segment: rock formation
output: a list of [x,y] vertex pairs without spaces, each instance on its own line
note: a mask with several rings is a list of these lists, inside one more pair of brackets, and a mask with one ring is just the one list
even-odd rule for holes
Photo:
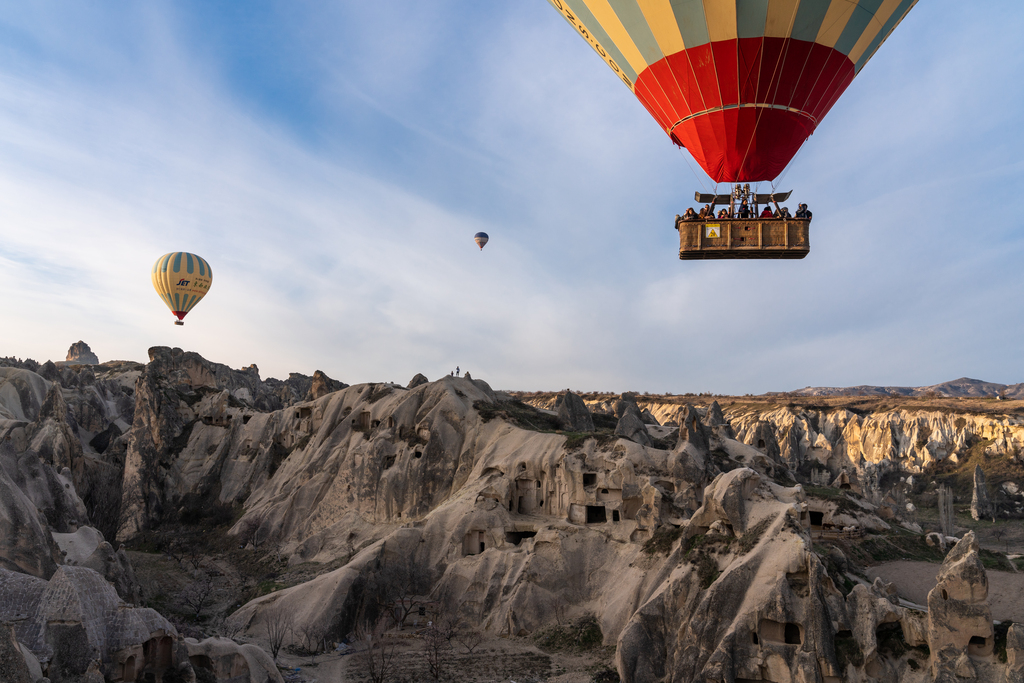
[[184,641],[190,661],[194,669],[204,669],[218,681],[230,681],[234,683],[285,683],[280,672],[269,655],[257,646],[249,644],[239,644],[227,638],[215,637],[199,641],[187,637]]
[[979,546],[973,532],[968,532],[947,555],[937,577],[937,585],[928,593],[928,641],[931,652],[931,671],[936,681],[956,681],[956,677],[974,678],[976,673],[972,658],[988,658],[993,652],[994,636],[991,612],[987,603],[988,591],[988,578],[979,556]]
[[1006,683],[1024,683],[1024,624],[1015,623],[1009,627],[1007,635],[1007,662]]
[[[125,363],[64,367],[9,361],[0,367],[0,561],[1,622],[13,620],[31,678],[33,661],[49,674],[65,668],[80,677],[140,675],[160,660],[161,643],[171,642],[172,666],[205,669],[217,678],[253,683],[280,679],[264,653],[220,639],[184,641],[153,612],[127,607],[135,583],[129,562],[110,541],[171,523],[187,499],[245,507],[231,533],[259,524],[262,551],[303,568],[324,564],[322,575],[245,603],[229,620],[247,638],[259,638],[274,613],[287,612],[299,626],[316,626],[338,640],[386,607],[397,586],[430,598],[475,627],[510,636],[533,634],[565,618],[594,615],[607,645],[615,645],[619,677],[630,683],[709,681],[813,681],[924,680],[924,676],[1004,673],[970,648],[988,647],[995,633],[987,616],[974,537],[966,538],[948,556],[926,616],[900,605],[889,584],[851,586],[841,551],[816,553],[811,526],[886,530],[876,506],[857,495],[857,484],[869,489],[884,461],[949,436],[903,431],[912,419],[809,411],[726,412],[715,406],[660,405],[631,393],[599,406],[601,429],[579,429],[588,405],[572,392],[537,410],[477,379],[444,377],[432,383],[418,375],[406,388],[383,382],[341,387],[322,374],[262,381],[255,366],[236,371],[181,350],[155,347],[147,365]],[[1024,670],[1020,630],[1009,630],[1007,677]],[[809,499],[798,481],[813,481],[844,487],[828,500]],[[956,433],[956,416],[928,424]],[[644,411],[679,432],[657,426],[643,419]],[[107,503],[116,481],[116,506]],[[68,608],[56,613],[57,594]]]
[[992,517],[992,506],[988,494],[984,473],[979,465],[976,465],[974,473],[973,484],[973,491],[971,507],[971,515],[974,520]]
[[[759,449],[772,460],[778,460],[802,480],[817,485],[829,485],[844,468],[861,486],[865,495],[885,494],[877,486],[888,472],[918,473],[931,464],[948,459],[955,463],[969,456],[972,448],[983,448],[986,456],[999,456],[1021,463],[1020,453],[1024,452],[1024,418],[1015,415],[981,414],[975,412],[953,413],[937,410],[895,408],[862,413],[842,408],[801,407],[794,404],[764,402],[757,404],[738,402],[726,410],[716,409],[714,401],[706,407],[694,406],[697,417],[707,428],[709,435],[720,429],[727,430],[728,437]],[[647,410],[662,424],[679,423],[679,416],[687,409],[678,398],[635,396],[641,410]],[[1006,511],[1024,515],[1024,488],[1016,481],[1007,489],[997,482],[1011,504]],[[590,412],[621,415],[624,405],[621,399],[587,400]],[[528,399],[536,407],[550,409],[554,399],[539,396]]]
[[642,419],[639,409],[635,403],[626,403],[622,414],[619,418],[614,431],[615,435],[634,441],[645,446],[650,446],[652,442],[646,426]]
[[577,395],[568,390],[556,400],[556,410],[562,429],[567,431],[582,432],[591,432],[595,430],[593,419],[584,401]]
[[18,641],[29,650],[35,662],[43,665],[45,674],[55,683],[62,681],[88,681],[97,679],[133,681],[150,671],[159,677],[173,669],[184,669],[191,676],[187,650],[174,628],[167,620],[151,609],[130,607],[119,598],[113,588],[95,571],[82,567],[61,566],[48,581],[23,574],[0,569],[0,624],[12,623]]
[[88,344],[81,340],[71,345],[67,354],[65,362],[69,364],[98,365],[100,362],[97,356],[93,353]]
[[31,670],[15,634],[13,625],[0,622],[0,670],[3,674],[3,683],[36,683],[41,677],[41,670],[37,676]]
[[313,375],[311,382],[310,390],[305,400],[316,400],[326,395],[347,387],[348,385],[339,381],[333,380],[320,370],[316,370]]
[[407,385],[406,389],[413,389],[421,385],[429,382],[428,378],[421,373],[417,373],[410,381]]

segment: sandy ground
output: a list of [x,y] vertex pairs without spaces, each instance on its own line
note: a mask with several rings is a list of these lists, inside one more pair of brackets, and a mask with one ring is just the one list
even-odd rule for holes
[[[909,561],[895,561],[868,568],[867,573],[872,580],[877,577],[896,585],[900,597],[921,605],[927,605],[927,594],[936,584],[936,576],[942,565],[933,563]],[[1024,573],[1015,573],[987,570],[989,585],[989,604],[992,610],[993,619],[1001,621],[1024,622]]]

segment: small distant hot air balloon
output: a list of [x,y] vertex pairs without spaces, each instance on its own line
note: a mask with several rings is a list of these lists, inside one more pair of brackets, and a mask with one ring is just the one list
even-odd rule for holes
[[183,318],[208,292],[212,284],[212,270],[207,262],[197,255],[185,252],[173,252],[161,256],[154,265],[152,271],[152,283],[160,297],[178,319],[175,325],[183,325]]
[[475,242],[479,247],[482,250],[489,240],[489,236],[484,232],[479,232],[475,234],[474,239]]

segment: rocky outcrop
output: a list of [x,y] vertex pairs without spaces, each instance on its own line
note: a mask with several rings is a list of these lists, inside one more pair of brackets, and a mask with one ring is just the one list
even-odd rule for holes
[[584,401],[577,394],[567,390],[556,399],[555,406],[562,430],[578,432],[593,432],[595,428],[593,419]]
[[63,564],[86,567],[95,571],[106,579],[115,589],[120,597],[133,604],[141,602],[141,590],[123,546],[115,552],[110,543],[106,542],[99,531],[91,527],[84,526],[71,533],[51,533],[60,550]]
[[699,412],[691,405],[687,405],[679,409],[675,422],[679,425],[678,444],[677,449],[685,444],[689,444],[698,451],[703,452],[709,450],[709,436],[703,425]]
[[3,683],[36,683],[38,677],[32,676],[28,663],[15,636],[13,625],[0,622],[0,670],[3,674]]
[[418,373],[408,382],[406,389],[413,389],[429,382],[428,378],[424,374]]
[[187,637],[184,642],[192,665],[197,669],[205,669],[216,681],[230,681],[234,683],[285,683],[280,672],[271,657],[261,649],[251,644],[239,644],[227,638],[215,637],[199,641]]
[[340,381],[333,380],[320,370],[316,370],[312,378],[310,390],[307,400],[316,400],[326,395],[350,386]]
[[947,555],[937,577],[937,585],[928,593],[928,641],[931,652],[932,675],[936,681],[955,681],[956,677],[973,678],[975,673],[971,657],[986,658],[993,654],[994,634],[990,608],[987,603],[988,591],[987,575],[979,556],[979,546],[973,531],[966,534]]
[[173,669],[180,670],[186,679],[193,677],[187,651],[175,629],[168,621],[151,609],[130,607],[119,598],[114,590],[99,574],[88,568],[61,566],[49,581],[0,569],[0,622],[13,623],[17,640],[29,650],[38,662],[46,663],[44,673],[52,681],[141,680],[147,671],[160,676]]
[[1007,633],[1007,660],[1006,683],[1024,683],[1024,624],[1016,623],[1010,626]]
[[[59,550],[47,531],[45,519],[40,519],[36,506],[8,474],[8,467],[0,467],[0,568],[23,572],[42,578],[48,578],[53,574],[60,559]],[[0,455],[0,464],[17,461],[8,448],[7,456]]]
[[66,357],[65,363],[70,364],[97,365],[101,363],[95,353],[93,353],[88,344],[81,340],[71,345]]
[[617,422],[614,432],[615,435],[622,437],[643,445],[648,446],[652,443],[651,438],[643,421],[639,410],[635,403],[627,403],[622,413]]
[[[123,535],[172,521],[189,499],[245,506],[233,533],[259,523],[262,551],[293,565],[331,563],[329,572],[246,603],[230,620],[250,637],[260,637],[276,611],[341,639],[383,605],[396,586],[430,597],[475,626],[506,635],[529,635],[562,619],[593,614],[608,645],[616,644],[620,679],[632,682],[905,680],[922,654],[904,652],[938,635],[933,654],[956,646],[953,629],[900,606],[889,585],[856,586],[845,598],[836,585],[848,583],[842,554],[820,558],[807,533],[812,513],[822,523],[886,529],[874,506],[857,497],[853,486],[872,479],[837,450],[853,422],[802,413],[782,433],[763,412],[748,420],[717,408],[675,404],[673,412],[629,393],[600,409],[619,416],[617,434],[585,430],[552,414],[574,399],[576,394],[564,394],[561,403],[536,411],[477,379],[446,377],[434,382],[376,383],[336,388],[325,375],[261,381],[256,367],[234,371],[178,349],[155,348],[148,366],[40,367],[52,380],[18,367],[22,384],[44,388],[30,420],[13,417],[25,448],[11,452],[18,477],[6,474],[28,503],[17,508],[38,524],[29,543],[48,543],[53,578],[88,571],[124,596],[132,590],[130,567],[94,527],[91,508],[80,510],[76,471],[117,470]],[[275,672],[226,640],[185,643],[194,662],[218,676],[254,681]],[[807,499],[801,486],[780,486],[808,463],[814,457],[823,480],[851,490],[828,500]],[[131,412],[85,408],[84,395],[110,396],[131,389]],[[673,429],[650,428],[662,438],[650,442],[643,411],[680,429],[674,449],[663,448]],[[897,453],[905,446],[899,427],[890,425],[871,446]],[[970,640],[966,657],[935,654],[943,671],[970,672]],[[96,657],[85,668],[106,675],[117,658]],[[66,641],[72,654],[85,642],[72,628]],[[33,398],[14,391],[24,416]],[[19,594],[32,595],[36,584],[18,584]],[[39,554],[28,558],[45,574]]]
[[[948,459],[958,462],[974,449],[982,448],[986,457],[1000,456],[1021,464],[1020,452],[1024,452],[1024,418],[1011,414],[1007,415],[897,408],[862,413],[840,408],[802,407],[781,402],[735,403],[718,416],[714,401],[706,407],[693,407],[709,436],[726,429],[723,435],[759,449],[769,458],[783,463],[799,480],[816,485],[828,485],[844,468],[857,477],[866,495],[885,495],[878,486],[888,472],[919,473],[929,464]],[[688,409],[675,397],[637,397],[640,410],[648,410],[663,424],[678,423]],[[1004,489],[998,480],[1006,505],[1001,511],[1024,514],[1024,488],[1019,481],[1011,482],[1011,489]],[[592,412],[610,412],[620,404],[604,399],[586,401]],[[531,395],[528,402],[540,408],[549,408],[554,399]]]
[[984,473],[979,465],[976,465],[974,473],[972,502],[971,505],[971,515],[974,520],[978,520],[992,516],[992,506],[989,497]]

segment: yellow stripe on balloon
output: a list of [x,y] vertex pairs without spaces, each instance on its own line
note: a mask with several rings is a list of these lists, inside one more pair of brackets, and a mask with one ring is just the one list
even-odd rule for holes
[[736,2],[722,2],[722,0],[703,0],[704,10],[709,36],[711,42],[738,39]]
[[834,48],[842,33],[857,7],[857,2],[853,0],[832,0],[818,33],[815,42],[828,47]]
[[[206,261],[197,255],[184,252],[173,252],[160,257],[157,261],[151,274],[152,283],[159,296],[173,312],[187,313],[207,294],[212,284],[212,271]],[[192,259],[192,273],[188,272],[189,255]],[[200,275],[200,263],[204,272]]]
[[675,15],[671,5],[671,0],[636,0],[660,48],[665,55],[670,55],[685,49],[684,41],[678,27]]
[[793,26],[801,0],[769,0],[764,36],[766,37],[787,38],[791,36]]
[[851,51],[849,57],[852,62],[856,64],[869,46],[900,4],[902,0],[885,0],[875,13],[871,21]]
[[610,5],[607,0],[584,0],[584,3],[594,16],[615,45],[638,75],[644,72],[649,65]]

